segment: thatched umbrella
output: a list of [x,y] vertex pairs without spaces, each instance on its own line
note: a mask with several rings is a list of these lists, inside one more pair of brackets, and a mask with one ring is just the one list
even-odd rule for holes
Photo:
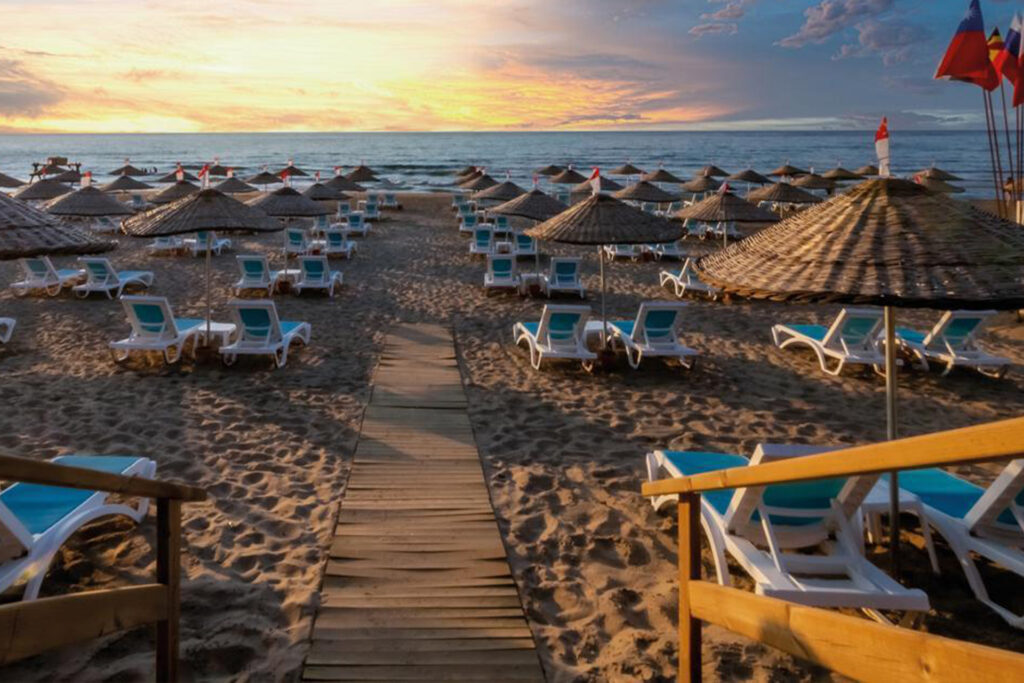
[[77,169],[69,169],[58,174],[49,179],[52,181],[70,184],[80,183],[83,177],[81,172]]
[[359,183],[364,182],[377,182],[379,179],[375,171],[367,166],[361,164],[346,175],[346,178],[351,181]]
[[879,171],[878,167],[874,165],[868,164],[855,169],[854,173],[866,178],[872,176],[879,176]]
[[791,165],[787,161],[787,163],[779,167],[768,173],[769,176],[784,177],[792,177],[806,174],[807,171]]
[[[885,331],[887,418],[889,439],[896,438],[895,307],[918,307],[942,309],[1019,309],[1024,307],[1024,233],[1019,226],[903,179],[883,178],[862,183],[846,193],[789,218],[745,240],[701,259],[696,266],[703,280],[722,289],[750,297],[784,301],[875,305],[884,307]],[[898,571],[896,548],[898,541],[897,478],[891,475],[891,538],[895,575]]]
[[180,180],[165,188],[149,199],[151,203],[159,205],[172,203],[196,193],[200,190],[200,187],[186,180]]
[[[263,212],[211,188],[196,189],[197,191],[174,202],[130,217],[122,222],[122,231],[131,236],[142,238],[175,235],[203,231],[247,231],[270,232],[283,229],[280,222],[269,217]],[[211,310],[211,280],[210,273],[211,255],[210,240],[207,239],[206,259],[205,263],[207,344],[210,338]]]
[[[598,181],[598,191],[602,193],[611,194],[624,189],[624,186],[604,176],[599,176]],[[578,194],[585,193],[589,194],[593,192],[593,181],[589,180],[585,180],[571,188],[571,194]]]
[[319,203],[302,195],[292,187],[286,185],[271,193],[263,195],[248,202],[250,206],[257,208],[267,215],[281,218],[312,217],[330,214],[330,210]]
[[508,180],[476,192],[471,197],[475,201],[490,200],[501,202],[509,201],[527,192],[523,188]]
[[318,182],[316,182],[302,192],[302,195],[311,200],[319,202],[342,201],[349,199],[348,195],[334,187]]
[[758,173],[752,169],[748,168],[748,169],[734,173],[726,177],[726,180],[730,180],[752,184],[764,185],[773,182],[766,177]]
[[225,180],[217,184],[213,188],[225,194],[239,194],[250,193],[258,191],[256,187],[242,181],[230,174]]
[[226,177],[232,175],[232,169],[221,164],[219,158],[215,157],[214,164],[209,166],[207,170],[208,174],[212,177]]
[[747,199],[752,202],[758,202],[765,201],[783,204],[813,204],[823,202],[822,198],[804,190],[783,182],[779,182],[749,193]]
[[656,171],[643,175],[640,180],[650,183],[662,183],[681,184],[685,182],[684,180],[669,172],[662,168],[660,168]]
[[563,212],[568,208],[565,204],[550,196],[535,187],[530,191],[489,210],[491,214],[521,217],[536,221],[543,221]]
[[680,195],[668,192],[648,181],[642,180],[614,193],[613,196],[618,199],[623,200],[641,202],[666,203],[678,200]]
[[347,178],[339,173],[323,184],[327,186],[343,192],[364,192],[365,188]]
[[262,185],[265,192],[268,185],[275,184],[283,182],[279,176],[271,173],[265,169],[259,173],[245,179],[245,182],[255,185]]
[[113,181],[100,187],[103,192],[126,192],[152,189],[152,186],[140,181],[136,180],[132,177],[128,175],[121,175]]
[[709,164],[701,168],[695,175],[706,175],[714,177],[725,177],[729,176],[728,172],[713,164]]
[[913,179],[916,183],[936,193],[949,194],[962,193],[966,190],[960,187],[952,185],[942,180],[918,176]]
[[277,174],[280,177],[304,177],[309,175],[309,174],[295,166],[293,160],[289,159],[287,165],[278,171]]
[[[160,177],[152,182],[163,183],[174,183],[183,180],[191,182],[199,182],[199,178],[195,175],[180,167],[172,172]],[[179,179],[179,173],[181,177]]]
[[830,191],[834,189],[836,185],[835,181],[823,177],[814,173],[809,173],[796,178],[792,184],[793,186],[808,190],[821,189]]
[[838,166],[822,174],[822,177],[834,181],[856,181],[865,180],[864,175],[854,171],[850,171],[840,166]]
[[89,217],[130,215],[135,212],[129,207],[105,193],[97,187],[88,185],[76,191],[62,196],[48,202],[45,206],[46,211],[51,214],[60,216]]
[[600,266],[601,290],[601,311],[604,339],[608,337],[605,299],[606,287],[604,260],[601,254],[602,246],[608,244],[639,244],[672,242],[679,239],[685,231],[681,224],[672,222],[662,217],[643,211],[613,197],[597,193],[557,215],[527,230],[526,234],[541,240],[580,245],[593,245],[597,247]]
[[[737,196],[723,186],[723,191],[716,192],[703,200],[688,207],[682,209],[674,214],[675,218],[682,220],[690,219],[706,223],[730,222],[735,223],[759,223],[778,222],[779,216]],[[728,234],[727,230],[723,241],[728,244]]]
[[914,175],[933,180],[948,181],[959,181],[963,179],[936,166],[932,166],[915,173]]
[[473,192],[484,190],[497,185],[498,183],[490,176],[486,174],[482,174],[468,181],[461,185],[462,189]]
[[16,188],[21,186],[25,184],[24,182],[12,177],[2,173],[0,173],[0,188]]
[[558,165],[551,164],[537,170],[536,174],[547,177],[554,177],[566,170],[566,168]]
[[46,255],[82,255],[106,252],[116,248],[116,242],[99,239],[88,231],[67,225],[56,218],[20,200],[0,194],[0,260]]
[[466,166],[460,170],[455,173],[456,177],[466,176],[476,171],[476,167],[472,166]]
[[44,179],[23,187],[12,195],[16,198],[24,201],[41,200],[50,200],[70,192],[72,190],[66,185],[50,179]]
[[129,163],[129,159],[126,158],[123,166],[110,172],[109,175],[118,176],[126,175],[127,176],[143,176],[147,175],[147,172],[134,166]]
[[699,194],[718,190],[721,185],[721,183],[708,175],[700,175],[680,185],[682,190],[694,194]]
[[586,177],[569,167],[556,175],[550,177],[549,181],[553,184],[566,184],[575,185],[586,180]]
[[643,175],[644,171],[631,163],[627,163],[609,171],[609,175],[633,176],[634,175]]

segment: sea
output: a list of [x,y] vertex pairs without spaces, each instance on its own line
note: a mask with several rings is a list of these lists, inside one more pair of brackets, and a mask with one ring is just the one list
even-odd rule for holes
[[[53,156],[63,156],[91,171],[96,182],[112,180],[110,172],[130,159],[132,164],[168,174],[179,162],[191,170],[216,159],[243,178],[265,168],[276,172],[291,160],[302,170],[329,178],[337,165],[347,170],[363,162],[382,176],[410,191],[447,191],[453,187],[454,173],[466,165],[481,166],[498,181],[508,179],[529,188],[537,169],[548,164],[571,165],[587,176],[593,167],[609,170],[628,161],[648,171],[662,167],[681,177],[688,177],[709,162],[731,172],[751,167],[764,174],[786,162],[821,173],[839,164],[848,169],[875,163],[873,131],[615,132],[482,132],[432,133],[378,132],[354,133],[277,133],[0,135],[0,171],[25,180],[33,165]],[[966,196],[991,197],[994,193],[989,150],[985,131],[896,131],[891,132],[891,154],[893,174],[906,177],[934,164],[961,177]],[[313,181],[309,179],[295,179],[296,187]]]

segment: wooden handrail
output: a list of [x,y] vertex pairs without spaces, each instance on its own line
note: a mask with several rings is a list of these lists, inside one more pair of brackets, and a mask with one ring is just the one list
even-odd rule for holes
[[900,470],[963,464],[1012,458],[1024,455],[1024,417],[885,442],[869,444],[826,453],[782,460],[760,465],[739,467],[689,476],[644,483],[642,489],[643,495],[650,496],[686,493],[811,480],[824,478],[874,474]]
[[206,500],[206,493],[203,489],[187,485],[139,477],[128,476],[14,456],[0,455],[0,480],[4,480],[108,492],[157,499],[161,498],[192,502]]

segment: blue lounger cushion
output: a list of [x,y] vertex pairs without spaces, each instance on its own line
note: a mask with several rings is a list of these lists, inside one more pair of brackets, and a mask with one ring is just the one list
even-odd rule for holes
[[[899,483],[900,487],[918,496],[923,503],[953,518],[963,519],[984,493],[985,489],[961,478],[937,468],[922,469],[899,472]],[[1005,509],[996,520],[1000,523],[1015,526],[1016,522],[1011,511]],[[1024,490],[1015,499],[1018,505],[1024,505]]]
[[282,335],[286,336],[293,331],[303,324],[302,322],[280,321],[280,326]]
[[808,324],[788,324],[784,326],[798,333],[821,342],[825,337],[828,331],[828,327],[822,325]]

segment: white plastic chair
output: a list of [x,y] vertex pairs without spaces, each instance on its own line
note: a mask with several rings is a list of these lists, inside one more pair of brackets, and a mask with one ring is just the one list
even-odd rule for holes
[[516,346],[526,342],[530,352],[531,365],[539,370],[543,359],[568,359],[579,360],[585,369],[589,369],[589,364],[598,357],[586,348],[585,329],[592,310],[587,306],[545,305],[539,322],[516,322],[513,327],[513,335]]
[[131,351],[158,351],[162,353],[167,363],[175,363],[180,359],[184,350],[191,340],[191,350],[193,358],[198,338],[207,322],[203,319],[175,318],[167,299],[163,297],[125,295],[120,298],[132,329],[128,338],[109,343],[109,347],[115,362],[121,362],[127,359]]
[[307,255],[299,258],[300,272],[297,280],[292,286],[293,291],[298,295],[304,290],[321,290],[327,292],[328,296],[333,298],[336,287],[341,287],[343,283],[343,274],[338,271],[331,271],[326,256],[321,255],[317,256]]
[[85,272],[80,269],[56,269],[48,256],[21,258],[19,263],[23,271],[24,279],[18,282],[12,283],[10,287],[16,296],[24,296],[33,291],[43,291],[51,297],[59,296],[64,287],[70,287],[79,282],[85,277]]
[[87,278],[85,283],[76,285],[72,288],[76,295],[83,299],[93,292],[102,292],[110,299],[121,296],[126,288],[132,286],[146,289],[152,285],[155,275],[150,271],[116,271],[107,258],[99,257],[83,257],[78,259],[85,267]]
[[228,303],[238,334],[237,338],[233,343],[219,347],[223,362],[228,365],[235,363],[239,355],[271,355],[277,368],[286,366],[290,346],[297,341],[307,346],[311,338],[311,326],[304,322],[280,321],[274,301],[240,301],[236,300]]
[[[823,371],[828,374],[838,376],[846,365],[870,365],[878,374],[884,374],[884,356],[878,346],[877,338],[882,325],[882,312],[879,308],[843,308],[831,326],[811,324],[776,324],[771,329],[774,343],[781,349],[796,344],[808,346],[814,352]],[[835,367],[830,367],[829,361],[836,361]]]

